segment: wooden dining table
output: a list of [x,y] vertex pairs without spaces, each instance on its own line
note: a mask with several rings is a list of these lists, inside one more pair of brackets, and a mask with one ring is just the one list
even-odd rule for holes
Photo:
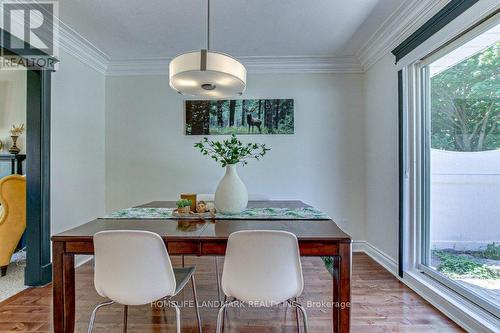
[[[73,333],[75,326],[75,255],[94,255],[93,234],[105,230],[146,230],[159,234],[165,242],[170,255],[201,256],[224,256],[228,238],[231,233],[242,230],[282,230],[291,232],[297,236],[301,256],[329,256],[333,258],[332,291],[332,332],[350,332],[351,286],[351,237],[345,233],[330,219],[313,219],[309,220],[299,219],[288,220],[280,219],[237,219],[233,220],[221,219],[194,220],[178,219],[120,219],[96,219],[82,225],[52,236],[53,294],[53,324],[55,333]],[[309,207],[301,201],[249,201],[249,207],[296,208]],[[155,201],[137,207],[166,208],[175,208],[175,201]]]

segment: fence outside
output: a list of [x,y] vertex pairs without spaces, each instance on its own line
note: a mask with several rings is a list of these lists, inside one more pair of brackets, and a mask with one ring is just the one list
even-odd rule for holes
[[454,152],[438,150],[431,150],[431,243],[433,248],[441,249],[474,250],[485,247],[489,243],[495,242],[500,243],[500,150],[480,152]]

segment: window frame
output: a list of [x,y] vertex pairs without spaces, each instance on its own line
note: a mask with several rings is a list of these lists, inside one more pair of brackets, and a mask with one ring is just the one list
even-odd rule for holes
[[500,14],[497,13],[491,17],[437,48],[424,57],[403,67],[406,101],[406,121],[404,125],[405,149],[406,167],[409,175],[405,191],[407,200],[403,203],[407,206],[407,218],[412,236],[409,246],[410,251],[409,255],[411,269],[424,274],[483,309],[492,315],[500,319],[500,309],[493,303],[481,295],[466,288],[451,279],[429,267],[430,259],[430,161],[430,83],[428,65],[444,55],[470,41],[495,25],[500,24]]

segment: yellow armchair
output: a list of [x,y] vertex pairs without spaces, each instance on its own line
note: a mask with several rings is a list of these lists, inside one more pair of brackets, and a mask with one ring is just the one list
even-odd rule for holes
[[12,175],[0,179],[0,202],[2,209],[0,219],[0,260],[1,276],[5,275],[13,253],[23,234],[26,228],[26,177],[18,175]]

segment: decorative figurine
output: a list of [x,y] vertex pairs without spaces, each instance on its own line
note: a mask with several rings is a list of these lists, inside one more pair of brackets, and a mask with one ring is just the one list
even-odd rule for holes
[[19,154],[21,150],[17,145],[17,141],[19,136],[23,133],[25,128],[23,124],[17,126],[13,125],[11,130],[10,131],[11,136],[13,143],[12,147],[8,149],[10,153],[15,155]]
[[206,201],[198,201],[196,205],[196,212],[199,213],[205,213],[207,210],[207,206],[205,202]]
[[207,202],[206,205],[206,211],[211,212],[209,213],[213,216],[215,216],[216,211],[215,204],[212,202]]

